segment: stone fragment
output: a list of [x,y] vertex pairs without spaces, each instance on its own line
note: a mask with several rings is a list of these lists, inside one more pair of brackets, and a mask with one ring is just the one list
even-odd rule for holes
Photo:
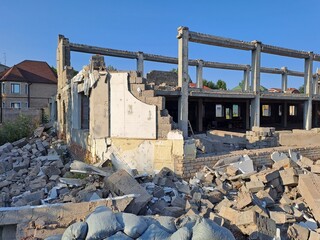
[[60,175],[61,173],[60,169],[56,166],[55,165],[52,165],[48,166],[41,167],[43,168],[41,169],[45,175],[47,175],[49,178],[54,175]]
[[275,221],[267,217],[265,217],[254,211],[250,210],[249,210],[239,214],[237,219],[236,221],[237,225],[241,230],[244,234],[249,235],[250,240],[251,239],[273,239],[273,238],[276,234],[276,225]]
[[118,195],[136,194],[138,195],[131,203],[127,208],[126,211],[131,213],[138,214],[141,209],[145,207],[148,202],[152,199],[152,196],[141,186],[139,184],[135,179],[124,170],[119,170],[106,179],[106,187],[111,191]]
[[288,151],[290,159],[294,161],[295,162],[297,162],[300,158],[300,154],[297,152],[295,152],[290,149]]
[[27,142],[26,138],[22,138],[22,139],[16,141],[11,144],[15,147],[21,148],[25,146],[28,142]]
[[39,137],[40,138],[41,137],[44,130],[44,127],[38,127],[38,128],[34,130],[34,137]]
[[222,206],[218,214],[225,219],[229,220],[232,224],[236,224],[238,220],[240,214],[241,214],[240,212],[229,207]]
[[320,184],[320,176],[319,176],[315,174],[311,173],[309,174],[301,175],[299,176],[299,180],[298,189],[301,195],[304,199],[308,206],[312,211],[313,215],[317,221],[320,221],[320,210],[319,206],[320,198],[320,188],[319,190]]
[[294,168],[298,167],[297,163],[296,163],[289,158],[286,158],[282,159],[278,161],[273,164],[272,168],[278,169],[283,168],[289,168],[294,167]]
[[287,232],[288,236],[292,238],[292,239],[303,240],[308,240],[309,236],[309,230],[306,228],[299,225],[295,223],[289,227]]
[[236,206],[238,210],[242,209],[247,206],[251,204],[252,202],[252,197],[250,193],[246,192],[239,192],[238,195],[236,203],[237,202]]
[[314,165],[314,161],[306,157],[302,156],[301,155],[301,159],[298,161],[301,162],[303,166],[305,166],[310,167]]
[[280,171],[280,175],[283,185],[288,186],[289,186],[293,187],[298,185],[298,176],[296,170],[293,168],[287,168],[285,169]]
[[284,212],[274,211],[269,211],[270,217],[272,219],[277,223],[275,224],[282,224],[295,222],[295,220],[294,216],[293,216],[289,214]]
[[250,192],[255,193],[259,191],[264,189],[264,185],[262,181],[256,180],[258,181],[251,181],[246,183],[246,187]]
[[315,173],[320,174],[320,165],[319,164],[317,165],[312,165],[311,168],[311,172]]
[[271,154],[271,159],[275,162],[277,162],[281,160],[287,159],[288,157],[287,155],[283,153],[278,153],[280,152],[276,151]]
[[170,207],[164,207],[161,214],[163,216],[168,216],[177,218],[184,214],[185,212],[184,208],[177,207],[171,206],[172,207],[168,206]]
[[231,176],[233,176],[237,175],[238,170],[239,169],[231,165],[230,165],[226,167],[226,173]]

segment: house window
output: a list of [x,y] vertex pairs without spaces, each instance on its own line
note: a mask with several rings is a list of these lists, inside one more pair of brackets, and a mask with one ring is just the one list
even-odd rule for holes
[[15,83],[11,83],[11,93],[18,94],[20,93],[20,84]]
[[232,113],[231,108],[226,108],[226,119],[232,119]]
[[21,108],[21,103],[19,102],[11,102],[11,108],[16,108],[17,109]]
[[221,104],[217,104],[216,107],[216,117],[224,117],[224,115],[223,106]]
[[271,116],[271,106],[269,105],[262,105],[262,116],[269,117]]
[[28,94],[28,84],[25,84],[25,94]]
[[239,105],[234,104],[233,106],[233,110],[232,111],[233,117],[239,117],[240,116],[240,112]]
[[5,94],[5,83],[3,81],[2,86],[2,94]]
[[292,116],[296,116],[297,114],[297,109],[295,105],[290,105],[289,108],[289,115]]
[[5,108],[5,102],[2,102],[2,108]]
[[28,102],[25,102],[24,104],[25,108],[28,108]]

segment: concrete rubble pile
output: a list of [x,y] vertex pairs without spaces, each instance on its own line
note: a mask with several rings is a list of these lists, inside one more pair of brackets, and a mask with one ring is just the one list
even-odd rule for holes
[[35,132],[35,136],[29,139],[24,138],[12,143],[6,143],[0,147],[0,207],[14,207],[30,205],[29,206],[53,203],[75,202],[88,201],[100,198],[107,197],[108,192],[104,191],[102,177],[98,175],[86,175],[69,172],[71,162],[68,153],[67,147],[61,140],[57,140],[53,137],[44,132],[44,128],[40,127]]
[[[271,156],[273,164],[266,166],[255,166],[253,162],[247,155],[230,157],[219,160],[213,167],[206,166],[187,181],[177,177],[171,169],[165,168],[153,176],[120,169],[114,172],[110,167],[104,168],[91,165],[78,161],[72,161],[68,154],[67,146],[39,128],[35,133],[33,138],[20,140],[0,146],[0,207],[16,207],[30,205],[44,205],[56,203],[65,203],[94,202],[108,198],[111,199],[118,196],[130,196],[130,203],[120,209],[98,208],[79,223],[70,222],[69,227],[64,234],[87,234],[76,239],[148,239],[152,236],[156,239],[222,239],[221,232],[225,239],[313,239],[320,239],[320,175],[320,161],[315,161],[291,151],[287,153],[274,152]],[[90,228],[92,216],[100,215],[114,219],[103,225],[97,230],[97,220],[93,220],[95,226]],[[162,226],[162,221],[171,221],[172,229],[169,230]],[[51,239],[68,239],[61,235]],[[209,235],[199,235],[202,231]],[[130,226],[128,231],[126,220]],[[132,226],[139,223],[138,227]]]

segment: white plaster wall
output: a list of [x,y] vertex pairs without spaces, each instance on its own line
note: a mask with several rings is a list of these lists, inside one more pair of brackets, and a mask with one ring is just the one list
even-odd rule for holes
[[146,104],[142,102],[137,99],[129,92],[128,87],[128,73],[110,73],[111,76],[110,81],[110,101],[111,123],[110,127],[111,137],[124,138],[152,139],[156,139],[156,106]]

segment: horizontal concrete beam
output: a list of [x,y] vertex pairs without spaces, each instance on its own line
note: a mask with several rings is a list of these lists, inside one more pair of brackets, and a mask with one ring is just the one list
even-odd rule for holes
[[96,54],[108,56],[122,57],[123,58],[136,59],[138,56],[138,52],[125,51],[121,50],[112,49],[108,48],[104,48],[92,46],[81,44],[70,43],[69,45],[70,47],[70,51],[87,53],[92,54]]
[[189,34],[189,41],[199,43],[210,45],[225,47],[230,48],[245,50],[251,50],[255,49],[255,44],[251,42],[246,42],[238,40],[227,38],[220,37],[211,35],[194,32],[190,31]]
[[262,48],[261,50],[262,52],[277,55],[290,57],[299,58],[308,58],[309,56],[309,52],[302,51],[290,49],[288,48],[279,47],[270,45],[262,44]]

